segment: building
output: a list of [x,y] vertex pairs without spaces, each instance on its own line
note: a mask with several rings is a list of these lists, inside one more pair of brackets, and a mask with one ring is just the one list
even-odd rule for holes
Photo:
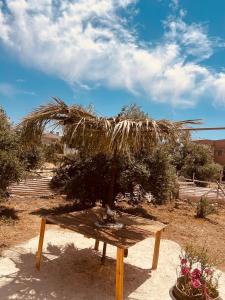
[[50,133],[43,133],[42,137],[41,139],[43,144],[48,145],[50,145],[55,143],[60,142],[61,138],[62,137],[60,137],[58,132],[56,133],[48,132]]
[[[62,137],[59,134],[59,132],[54,133],[50,132],[48,133],[43,133],[42,138],[42,143],[45,145],[49,145],[54,144],[58,142],[60,142]],[[74,148],[72,148],[68,147],[64,142],[63,147],[63,154],[66,155],[71,155],[79,153],[77,152],[79,151]]]
[[215,140],[203,139],[201,140],[194,140],[193,142],[200,144],[207,145],[211,147],[214,157],[214,161],[217,163],[222,164],[220,165],[225,166],[225,139],[219,140]]

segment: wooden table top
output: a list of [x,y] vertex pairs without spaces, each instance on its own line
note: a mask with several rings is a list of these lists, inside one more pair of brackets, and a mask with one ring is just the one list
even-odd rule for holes
[[104,210],[105,209],[97,207],[91,209],[69,213],[58,215],[48,215],[45,217],[47,222],[53,224],[59,225],[60,227],[69,229],[81,234],[89,238],[92,238],[116,246],[120,248],[126,249],[147,238],[153,234],[164,229],[166,225],[157,221],[151,220],[137,216],[125,213],[120,213],[120,215],[116,220],[121,223],[126,225],[122,228],[110,228],[98,227],[96,224]]

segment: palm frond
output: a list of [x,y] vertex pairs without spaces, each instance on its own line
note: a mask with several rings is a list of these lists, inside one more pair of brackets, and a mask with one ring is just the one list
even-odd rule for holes
[[54,123],[54,126],[61,126],[63,130],[63,139],[70,147],[74,147],[90,153],[102,152],[109,154],[115,153],[115,151],[122,153],[134,153],[144,148],[147,149],[160,142],[174,140],[178,138],[182,128],[186,126],[200,123],[200,119],[174,122],[166,120],[154,120],[148,117],[137,119],[125,118],[120,116],[108,118],[100,117],[80,106],[76,105],[68,106],[59,98],[53,98],[54,102],[41,106],[25,117],[19,126],[22,129],[24,140],[31,141],[39,138],[47,126]]

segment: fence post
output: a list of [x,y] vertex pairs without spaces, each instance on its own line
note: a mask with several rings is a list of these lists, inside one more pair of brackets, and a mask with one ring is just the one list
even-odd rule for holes
[[223,170],[221,170],[220,173],[220,178],[219,181],[221,185],[222,182],[223,174]]

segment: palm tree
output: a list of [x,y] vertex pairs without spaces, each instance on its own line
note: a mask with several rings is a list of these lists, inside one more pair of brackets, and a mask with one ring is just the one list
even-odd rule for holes
[[19,126],[20,126],[24,140],[30,142],[40,138],[46,127],[50,125],[56,127],[61,126],[63,131],[63,142],[70,146],[81,150],[91,155],[99,153],[103,153],[112,157],[112,173],[111,184],[109,190],[108,203],[111,208],[114,202],[114,189],[117,169],[116,160],[117,156],[121,154],[132,155],[144,149],[149,149],[155,146],[159,143],[164,143],[168,141],[174,141],[178,139],[184,127],[191,124],[199,124],[199,120],[189,120],[174,122],[166,120],[160,120],[156,121],[143,114],[138,117],[130,117],[124,114],[119,114],[115,117],[106,117],[98,116],[89,109],[76,105],[68,106],[61,100],[57,98],[52,98],[55,100],[46,105],[41,106],[25,117]]

